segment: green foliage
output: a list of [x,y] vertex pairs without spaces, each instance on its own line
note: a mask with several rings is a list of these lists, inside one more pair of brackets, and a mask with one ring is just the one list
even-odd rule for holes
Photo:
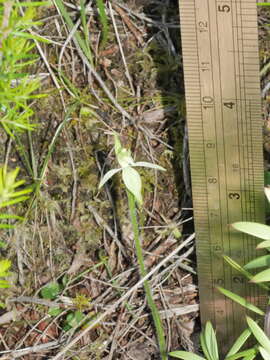
[[[238,222],[231,225],[237,230],[245,233],[259,238],[265,240],[257,245],[257,249],[265,249],[270,250],[270,226],[258,223],[252,222]],[[243,267],[245,269],[253,269],[257,267],[269,267],[270,255],[264,255],[266,256],[261,256],[253,260]],[[269,268],[251,277],[248,276],[251,282],[258,283],[270,282],[270,268]],[[269,202],[269,189],[266,187],[265,192]]]
[[264,311],[263,311],[254,305],[246,301],[246,299],[232,292],[221,287],[216,288],[223,294],[234,301],[248,309],[260,315],[264,315],[265,314]]
[[[10,275],[8,271],[10,269],[11,265],[11,264],[10,260],[6,259],[2,259],[4,260],[0,260],[0,278],[4,278],[9,276]],[[4,279],[0,279],[0,288],[6,288],[10,287],[10,285],[8,281]]]
[[268,354],[268,359],[270,356],[270,341],[268,337],[264,332],[252,318],[248,317],[247,318],[247,322],[250,329],[254,336],[257,340],[261,346]]
[[[9,171],[8,172],[5,166],[0,168],[0,208],[6,207],[26,200],[29,198],[28,194],[32,191],[31,187],[24,188],[20,190],[16,190],[17,188],[22,186],[26,181],[22,180],[16,181],[16,179],[19,172],[19,168]],[[0,214],[0,220],[23,220],[23,218],[19,216],[11,214]],[[0,229],[12,228],[15,226],[8,224],[4,223],[0,223]]]
[[209,321],[206,323],[205,330],[201,333],[200,338],[200,340],[202,348],[207,360],[219,360],[218,348],[217,341],[214,329],[213,329],[212,325]]
[[[89,38],[84,37],[87,36],[88,32],[84,33],[83,37],[80,35],[78,31],[75,31],[74,36],[75,40],[77,41],[78,45],[82,51],[89,61],[92,66],[93,64],[93,58],[89,45]],[[75,25],[66,8],[63,1],[61,0],[55,0],[55,3],[69,30],[71,31],[73,30]],[[85,18],[84,5],[84,4],[81,0],[81,4],[83,4],[82,8],[81,9],[81,16],[83,19]]]
[[105,9],[104,2],[103,0],[96,0],[97,5],[99,13],[99,16],[102,27],[102,36],[101,47],[105,47],[108,37],[109,31],[108,20]]
[[186,360],[204,360],[206,359],[202,357],[195,354],[184,351],[173,351],[175,352],[170,352],[169,355],[175,358]]
[[61,309],[57,307],[52,307],[54,308],[50,308],[48,312],[48,316],[49,315],[53,317],[55,317],[59,315],[63,312],[63,309]]
[[[170,356],[181,359],[186,360],[219,360],[219,356],[216,335],[211,323],[207,321],[205,328],[202,332],[200,336],[200,341],[203,353],[205,357],[200,356],[189,352],[183,351],[174,351],[169,353]],[[224,360],[232,360],[244,357],[241,355],[245,352],[238,352],[246,342],[251,334],[251,329],[246,329],[239,337],[235,342],[226,356]],[[257,354],[257,350],[252,349],[247,351],[247,355]]]
[[[36,62],[37,57],[33,55],[32,50],[35,45],[30,41],[33,40],[47,41],[36,36],[33,36],[27,32],[33,25],[39,25],[40,23],[33,21],[35,14],[34,6],[37,6],[41,3],[27,2],[20,5],[11,1],[0,1],[0,108],[1,124],[5,131],[11,136],[13,136],[13,131],[32,130],[36,126],[29,121],[34,112],[28,104],[29,99],[30,100],[44,96],[40,94],[34,94],[39,87],[39,80],[30,77],[23,71]],[[27,7],[23,15],[19,12],[21,6]]]
[[245,266],[244,264],[244,269],[248,270],[257,269],[257,268],[269,266],[270,268],[270,255],[263,255],[265,256],[261,256],[252,260],[248,263]]
[[77,310],[72,312],[71,312],[67,315],[63,325],[63,330],[66,331],[70,330],[72,328],[77,326],[83,320],[85,316],[81,311]]
[[254,222],[237,222],[233,224],[232,223],[233,228],[239,231],[246,233],[246,234],[254,236],[264,240],[270,240],[270,227],[266,225]]
[[42,298],[46,299],[53,300],[59,295],[63,288],[58,282],[52,282],[50,283],[41,289],[41,294]]

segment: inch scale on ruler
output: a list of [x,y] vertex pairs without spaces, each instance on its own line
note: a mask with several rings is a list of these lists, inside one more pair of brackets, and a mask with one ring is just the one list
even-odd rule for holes
[[200,298],[200,308],[202,321],[211,320],[216,329],[224,353],[245,327],[245,309],[227,299],[216,290],[216,286],[221,286],[245,297],[250,301],[259,305],[265,304],[265,297],[243,277],[224,263],[222,256],[226,254],[243,265],[255,256],[256,239],[235,232],[228,224],[243,220],[264,222],[263,165],[261,126],[262,128],[259,72],[257,10],[255,0],[180,0],[180,16],[189,138],[192,182],[195,225],[197,238],[197,255]]

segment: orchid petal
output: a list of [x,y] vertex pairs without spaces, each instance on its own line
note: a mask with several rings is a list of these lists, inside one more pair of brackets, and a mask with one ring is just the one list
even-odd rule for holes
[[100,189],[109,179],[117,173],[123,169],[119,168],[117,169],[113,169],[108,171],[101,180],[98,188]]
[[147,162],[136,162],[131,166],[136,167],[146,167],[158,170],[165,171],[166,171],[166,169],[158,165]]
[[139,174],[136,170],[129,166],[124,168],[122,172],[122,176],[124,183],[128,190],[132,193],[139,205],[142,205],[143,202],[142,197],[141,191],[142,187],[141,178]]

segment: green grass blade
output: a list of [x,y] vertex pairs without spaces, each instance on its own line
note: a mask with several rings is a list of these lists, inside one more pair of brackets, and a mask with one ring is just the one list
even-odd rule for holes
[[0,229],[14,229],[15,227],[15,225],[4,224],[0,224]]
[[248,325],[254,336],[262,347],[269,353],[270,353],[270,341],[266,334],[264,332],[253,319],[247,316],[247,321]]
[[211,357],[211,356],[208,350],[205,338],[205,331],[203,330],[200,335],[200,342],[203,352],[204,355],[206,356],[207,360],[214,360]]
[[242,358],[244,358],[252,356],[256,356],[257,352],[258,351],[254,348],[252,348],[247,350],[246,350],[242,352],[235,354],[229,357],[226,357],[225,360],[234,360]]
[[32,7],[47,6],[51,6],[52,4],[52,2],[50,1],[36,1],[34,2],[25,2],[13,3],[13,6],[16,7]]
[[251,354],[244,357],[243,360],[252,360],[256,358],[257,354],[256,352],[255,354]]
[[0,214],[0,219],[12,219],[19,220],[23,221],[25,219],[22,217],[17,215],[7,214]]
[[98,8],[100,21],[102,25],[102,39],[100,47],[105,47],[106,43],[107,43],[109,31],[108,20],[105,9],[105,6],[103,0],[96,0],[97,6]]
[[227,354],[225,359],[227,360],[227,357],[234,355],[238,352],[250,336],[251,334],[251,330],[249,329],[245,329],[235,342]]
[[262,256],[250,261],[250,262],[245,265],[244,264],[244,269],[248,270],[250,269],[254,269],[267,266],[270,267],[270,255],[265,255],[263,256]]
[[212,325],[210,321],[207,321],[205,328],[204,334],[205,342],[209,354],[212,360],[219,360],[218,348],[216,336],[215,332]]
[[93,57],[92,56],[91,50],[89,44],[90,41],[89,32],[87,25],[87,24],[84,0],[80,0],[81,14],[81,18],[84,35],[86,47],[88,53],[88,57],[89,59]]
[[[255,276],[249,272],[242,267],[236,262],[234,260],[227,256],[223,256],[224,260],[231,266],[236,270],[242,274],[243,275],[250,280]],[[266,284],[258,283],[259,284],[257,285],[266,290],[269,290],[269,288]]]
[[267,269],[255,275],[251,280],[252,284],[253,283],[270,282],[270,268],[268,269]]
[[221,293],[235,302],[246,308],[251,311],[263,316],[265,313],[260,309],[256,306],[251,303],[247,302],[246,299],[232,292],[221,287],[217,287],[217,288]]
[[232,227],[237,230],[245,233],[252,236],[257,237],[264,240],[270,240],[270,226],[265,225],[260,223],[252,222],[237,222],[232,224]]
[[16,199],[11,200],[2,202],[0,204],[0,208],[6,207],[26,200],[29,199],[29,196],[23,196],[21,197],[20,197]]
[[258,244],[256,248],[257,249],[261,249],[268,248],[266,249],[270,248],[270,240],[265,240],[267,241],[264,241]]
[[202,357],[195,354],[184,351],[173,351],[175,352],[170,352],[169,355],[175,358],[186,360],[204,360],[206,359]]
[[[69,14],[66,9],[64,4],[62,0],[55,0],[55,2],[60,13],[64,19],[70,31],[74,28],[75,25],[74,24]],[[86,41],[83,40],[79,34],[78,31],[75,31],[74,36],[77,42],[84,54],[87,58],[93,67],[93,60],[92,55],[88,53],[86,42]]]
[[264,360],[269,360],[270,358],[270,353],[265,350],[264,348],[260,347],[259,348],[260,353]]

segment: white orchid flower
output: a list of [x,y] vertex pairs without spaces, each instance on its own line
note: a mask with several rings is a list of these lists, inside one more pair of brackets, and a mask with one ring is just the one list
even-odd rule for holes
[[114,146],[115,151],[117,160],[120,166],[120,168],[109,170],[104,176],[101,180],[99,185],[99,189],[114,175],[122,170],[122,178],[125,185],[128,190],[132,193],[136,200],[139,205],[143,204],[141,189],[142,191],[142,183],[141,178],[138,172],[133,167],[146,167],[158,170],[165,171],[167,170],[158,165],[146,162],[134,162],[132,157],[130,151],[122,147],[121,143],[117,134],[114,134],[115,145]]

